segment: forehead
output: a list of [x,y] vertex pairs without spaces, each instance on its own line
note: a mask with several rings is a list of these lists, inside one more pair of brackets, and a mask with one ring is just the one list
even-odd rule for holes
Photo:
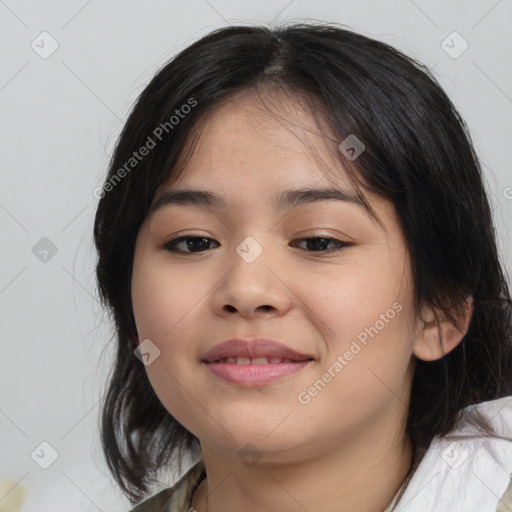
[[303,98],[281,93],[268,93],[261,96],[254,92],[244,92],[222,101],[200,125],[200,133],[191,148],[184,148],[182,154],[188,156],[185,164],[175,166],[181,169],[178,177],[170,176],[161,188],[169,188],[172,184],[181,185],[219,187],[227,189],[250,187],[255,191],[274,191],[276,187],[285,188],[291,184],[307,187],[317,184],[341,185],[345,190],[354,192],[338,153],[338,143],[320,114],[312,115]]

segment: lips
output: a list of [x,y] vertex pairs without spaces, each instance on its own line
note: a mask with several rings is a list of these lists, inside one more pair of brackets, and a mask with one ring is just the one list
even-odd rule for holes
[[260,339],[231,339],[217,345],[203,355],[201,362],[210,374],[225,382],[245,387],[256,387],[270,385],[276,382],[280,382],[287,377],[291,378],[296,374],[313,364],[314,358],[309,355],[298,352],[274,340],[258,338]]
[[201,361],[207,363],[227,363],[243,365],[274,364],[296,362],[303,362],[315,359],[310,355],[300,353],[275,340],[259,338],[257,339],[233,339],[222,342],[211,349],[202,356]]

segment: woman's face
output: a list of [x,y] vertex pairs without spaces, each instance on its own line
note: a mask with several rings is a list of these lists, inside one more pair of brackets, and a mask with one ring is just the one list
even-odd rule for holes
[[[206,446],[228,457],[241,456],[249,447],[269,459],[294,460],[326,452],[342,441],[349,442],[359,436],[400,435],[406,413],[412,374],[411,356],[416,335],[413,310],[413,291],[409,256],[390,202],[376,196],[366,195],[385,227],[381,226],[356,202],[304,194],[302,201],[286,201],[286,190],[334,188],[351,197],[354,193],[336,154],[338,143],[319,134],[317,126],[298,103],[291,103],[298,127],[288,128],[268,113],[255,97],[238,97],[221,107],[208,122],[184,174],[177,181],[165,183],[155,194],[153,207],[164,192],[186,189],[207,190],[221,197],[225,205],[164,202],[147,216],[137,237],[132,283],[132,299],[139,340],[148,354],[146,371],[156,393],[168,412]],[[240,368],[245,359],[205,364],[205,354],[218,344],[233,338],[270,338],[311,359],[306,363],[271,363],[259,358],[260,368]],[[179,241],[173,248],[166,243],[180,237],[200,237]],[[322,166],[307,147],[313,147],[326,165]],[[279,376],[268,379],[271,370]]]

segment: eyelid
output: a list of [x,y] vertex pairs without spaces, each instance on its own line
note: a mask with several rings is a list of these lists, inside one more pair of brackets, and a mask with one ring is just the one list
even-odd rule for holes
[[164,247],[170,244],[170,243],[179,241],[183,239],[192,238],[205,238],[209,239],[214,240],[211,236],[203,234],[204,233],[194,232],[183,232],[185,233],[181,233],[175,234],[170,238],[163,243],[162,246]]
[[296,231],[293,235],[293,239],[312,238],[325,238],[339,241],[340,242],[347,246],[353,246],[357,244],[357,241],[354,237],[342,232],[337,228],[335,233],[329,232],[324,232],[325,228],[318,228],[320,231],[316,231],[313,227],[313,230],[309,231],[304,231],[300,230]]

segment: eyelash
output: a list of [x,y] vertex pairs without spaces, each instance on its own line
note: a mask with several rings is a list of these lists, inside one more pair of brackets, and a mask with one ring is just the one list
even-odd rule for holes
[[[195,240],[199,239],[210,240],[214,239],[198,234],[189,234],[187,235],[172,239],[164,244],[163,247],[166,251],[183,254],[197,254],[205,251],[195,251],[190,252],[177,249],[176,246],[180,243],[187,240]],[[297,241],[316,240],[325,240],[334,243],[338,247],[330,250],[314,251],[309,251],[314,253],[329,254],[333,252],[338,252],[352,244],[330,237],[322,236],[308,236],[297,239]]]

